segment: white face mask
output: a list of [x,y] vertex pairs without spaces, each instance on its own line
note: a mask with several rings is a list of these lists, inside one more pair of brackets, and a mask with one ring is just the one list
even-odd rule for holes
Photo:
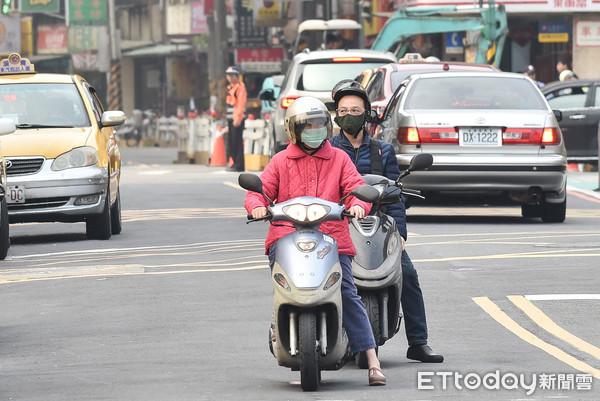
[[327,137],[327,127],[320,127],[322,128],[304,129],[301,135],[301,142],[307,146],[311,148],[318,148],[323,142]]

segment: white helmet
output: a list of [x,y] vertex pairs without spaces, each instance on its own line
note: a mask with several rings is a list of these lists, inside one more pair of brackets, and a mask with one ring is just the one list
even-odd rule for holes
[[300,97],[293,102],[288,108],[285,114],[284,123],[284,128],[287,135],[292,143],[300,142],[301,135],[304,129],[307,124],[325,126],[327,129],[327,139],[331,138],[333,131],[333,127],[330,113],[324,103],[319,99],[312,97]]

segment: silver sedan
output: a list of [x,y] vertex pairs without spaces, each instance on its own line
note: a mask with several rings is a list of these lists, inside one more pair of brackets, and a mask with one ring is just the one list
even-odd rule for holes
[[523,217],[541,217],[544,222],[563,222],[566,214],[566,172],[567,162],[564,141],[557,121],[561,113],[554,113],[533,81],[521,74],[507,73],[445,72],[412,75],[403,82],[390,100],[377,133],[377,137],[392,143],[395,147],[400,168],[407,168],[411,158],[417,153],[431,153],[435,162],[428,171],[414,173],[404,180],[405,187],[421,190],[429,202],[451,201],[459,203],[511,204],[521,205]]

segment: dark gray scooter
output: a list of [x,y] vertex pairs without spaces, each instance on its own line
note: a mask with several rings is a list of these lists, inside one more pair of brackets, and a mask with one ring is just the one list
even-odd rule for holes
[[[398,332],[402,315],[400,298],[402,289],[401,248],[401,239],[394,218],[384,213],[385,206],[394,203],[401,202],[401,194],[416,196],[420,196],[418,192],[407,189],[403,189],[401,179],[414,171],[423,170],[431,166],[434,158],[429,154],[419,154],[412,159],[409,168],[402,173],[396,181],[387,178],[379,175],[370,174],[363,176],[365,183],[379,190],[379,197],[373,204],[370,214],[362,220],[352,219],[350,223],[350,232],[357,253],[352,264],[354,281],[368,314],[377,347],[381,346]],[[361,352],[356,355],[356,363],[360,368],[367,369],[368,365],[365,352]]]

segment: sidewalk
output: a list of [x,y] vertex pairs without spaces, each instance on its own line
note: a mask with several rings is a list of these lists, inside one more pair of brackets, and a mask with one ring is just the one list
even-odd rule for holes
[[579,192],[595,198],[600,199],[600,191],[598,191],[600,184],[600,179],[599,172],[571,171],[567,171],[567,189],[573,191]]

